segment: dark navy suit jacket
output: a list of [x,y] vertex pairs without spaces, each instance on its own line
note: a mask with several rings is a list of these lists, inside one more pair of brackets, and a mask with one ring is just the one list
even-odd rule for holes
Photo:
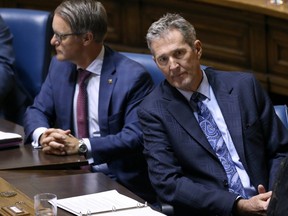
[[[154,195],[148,178],[147,169],[147,165],[143,155],[143,144],[142,133],[137,115],[137,108],[139,104],[143,99],[153,88],[153,82],[149,74],[141,65],[106,47],[100,81],[99,104],[99,122],[101,137],[89,138],[92,148],[92,153],[95,164],[107,163],[111,172],[116,176],[117,180],[129,189],[148,201]],[[32,140],[31,136],[34,130],[39,127],[57,127],[63,129],[71,129],[74,134],[73,121],[73,101],[76,79],[76,65],[68,62],[59,61],[54,57],[51,63],[48,75],[41,89],[32,106],[28,108],[25,117],[25,125],[26,143]],[[87,94],[93,94],[92,91]]]
[[[144,152],[147,158],[151,182],[160,198],[173,205],[177,215],[217,215],[226,216],[230,215],[236,196],[228,191],[226,174],[221,164],[200,128],[191,108],[182,94],[165,80],[148,96],[144,100],[139,107],[138,112],[144,135]],[[221,110],[234,144],[239,155],[240,159],[249,175],[252,183],[256,189],[258,184],[263,184],[267,190],[271,188],[275,174],[283,157],[287,157],[288,147],[288,133],[274,111],[273,105],[265,92],[252,74],[235,72],[218,72],[208,67],[205,71]]]

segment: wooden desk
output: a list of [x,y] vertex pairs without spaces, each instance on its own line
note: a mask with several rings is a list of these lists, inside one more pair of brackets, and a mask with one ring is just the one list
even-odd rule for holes
[[14,148],[10,149],[0,150],[0,170],[19,169],[71,169],[80,168],[80,166],[87,165],[88,163],[84,156],[76,155],[63,156],[49,155],[45,154],[39,149],[35,149],[30,145],[20,145],[20,148]]
[[[0,171],[0,176],[13,185],[19,190],[26,194],[29,198],[33,199],[34,195],[38,193],[45,192],[49,192],[57,194],[58,199],[88,194],[100,192],[115,189],[120,193],[135,199],[140,202],[146,202],[131,192],[127,189],[103,174],[101,173],[91,173],[72,175],[53,176],[49,177],[44,177],[30,178],[29,176],[23,177],[22,173],[17,179],[17,173],[10,171]],[[71,214],[59,208],[58,209],[58,216],[72,215]]]
[[[27,144],[21,144],[20,147],[10,149],[0,150],[0,170],[19,169],[77,169],[81,166],[89,164],[88,163],[84,156],[76,155],[63,156],[49,155],[43,153],[42,150],[34,149],[31,145]],[[5,120],[0,118],[0,129],[1,131],[18,133],[24,137],[24,130],[21,126]]]
[[[35,194],[43,192],[49,192],[57,194],[58,199],[82,195],[116,189],[118,192],[144,203],[145,201],[134,194],[127,189],[103,174],[101,173],[91,173],[85,170],[78,169],[80,166],[89,164],[88,163],[84,156],[75,155],[67,156],[45,155],[40,149],[35,149],[30,145],[25,145],[21,144],[20,147],[11,149],[0,150],[0,176],[8,182],[26,195],[31,199],[29,203],[33,202],[33,198]],[[24,138],[24,133],[22,127],[2,119],[0,121],[0,130],[8,132],[13,132],[21,134]],[[72,215],[62,209],[58,209],[58,216]]]

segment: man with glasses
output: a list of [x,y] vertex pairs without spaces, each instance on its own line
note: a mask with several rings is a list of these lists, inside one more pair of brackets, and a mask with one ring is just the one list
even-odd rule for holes
[[[147,166],[142,154],[142,134],[136,112],[138,105],[153,87],[153,82],[149,74],[141,65],[114,51],[103,43],[107,32],[107,17],[105,9],[100,2],[93,0],[65,0],[55,10],[52,26],[54,33],[50,43],[55,47],[56,55],[51,62],[49,72],[40,92],[35,99],[33,105],[26,110],[25,122],[26,143],[30,143],[37,148],[41,147],[44,153],[64,156],[74,154],[84,154],[91,164],[92,171],[104,173],[117,181],[150,203],[154,203],[155,199],[154,192],[150,184],[147,173]],[[88,75],[84,82],[78,82],[83,73]]]

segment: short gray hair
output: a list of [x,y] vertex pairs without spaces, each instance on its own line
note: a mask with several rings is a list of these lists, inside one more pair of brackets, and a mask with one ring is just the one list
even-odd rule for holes
[[91,32],[94,36],[96,42],[103,42],[105,38],[107,32],[108,24],[106,11],[103,5],[99,2],[95,0],[65,0],[55,9],[54,14],[57,14],[59,16],[69,24],[73,33],[82,33]]
[[148,47],[152,53],[153,55],[153,51],[151,48],[151,44],[155,38],[156,39],[163,37],[169,30],[177,29],[182,34],[186,43],[188,43],[193,49],[193,45],[196,39],[196,32],[194,26],[178,14],[167,13],[158,20],[153,23],[152,24],[148,30],[148,32],[146,36],[146,39]]

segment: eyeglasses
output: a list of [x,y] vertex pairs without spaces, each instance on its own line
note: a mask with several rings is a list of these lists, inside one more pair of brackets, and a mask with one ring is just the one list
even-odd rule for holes
[[67,37],[69,36],[76,35],[81,35],[86,33],[71,33],[61,34],[54,32],[54,36],[59,43],[63,42],[61,41],[63,40]]

